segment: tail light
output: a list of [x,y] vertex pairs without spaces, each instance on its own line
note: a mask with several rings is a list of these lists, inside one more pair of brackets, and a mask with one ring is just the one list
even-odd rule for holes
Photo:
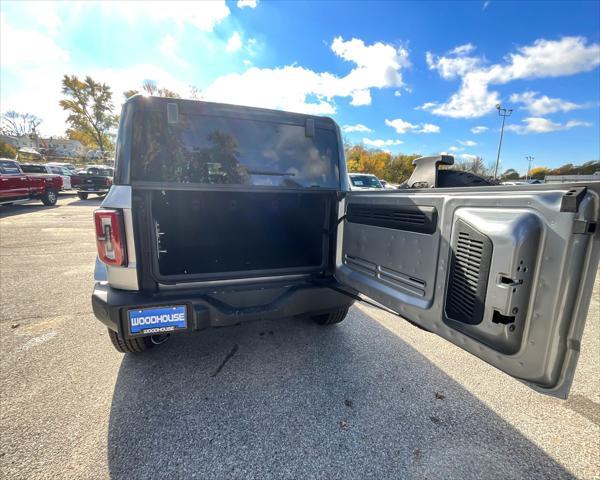
[[97,247],[98,253],[100,260],[106,264],[116,266],[121,266],[125,264],[127,260],[123,218],[121,211],[109,209],[97,209],[94,213]]
[[112,179],[108,177],[106,177],[105,180],[105,184],[107,187],[111,187],[112,185]]

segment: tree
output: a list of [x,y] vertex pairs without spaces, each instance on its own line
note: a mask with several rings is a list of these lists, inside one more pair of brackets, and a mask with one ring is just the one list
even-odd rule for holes
[[516,180],[520,178],[520,174],[514,169],[507,169],[501,176],[502,180],[506,181],[511,180]]
[[346,156],[347,168],[349,172],[358,173],[368,173],[376,175],[377,177],[393,183],[401,183],[408,179],[414,170],[412,163],[414,159],[418,158],[422,155],[415,154],[407,155],[403,154],[393,155],[391,153],[380,150],[370,150],[365,148],[362,144],[358,145],[352,145],[348,139],[343,139]]
[[483,158],[477,155],[476,157],[455,162],[451,168],[458,170],[465,171],[484,177],[491,177],[493,174],[493,169],[494,169],[492,165],[486,165]]
[[0,132],[5,135],[17,137],[27,135],[37,135],[37,128],[42,121],[39,117],[29,113],[21,113],[14,111],[6,111],[2,116],[0,124]]
[[4,142],[0,142],[0,158],[4,158],[15,159],[17,155],[17,151],[15,147],[14,148],[11,144]]
[[189,94],[189,98],[190,98],[194,100],[201,100],[204,98],[201,90],[197,87],[193,85],[188,86],[190,90]]
[[538,179],[542,180],[543,179],[548,175],[550,174],[550,169],[549,169],[545,167],[533,167],[529,172],[529,177],[533,179]]
[[392,157],[390,162],[387,166],[384,175],[384,179],[394,183],[401,183],[408,180],[414,170],[413,160],[421,156],[416,154],[408,155],[401,154]]
[[[181,96],[176,92],[169,89],[165,87],[159,88],[156,82],[148,79],[143,81],[141,89],[144,93],[150,96],[156,96],[172,98],[181,98]],[[140,90],[131,89],[123,92],[124,97],[127,99],[136,94],[140,93]]]
[[108,85],[94,81],[89,75],[82,81],[74,75],[64,75],[62,83],[62,93],[67,97],[60,101],[60,106],[69,113],[67,121],[71,128],[67,132],[68,136],[79,135],[83,138],[92,139],[94,144],[101,152],[103,156],[106,151],[113,149],[109,134],[110,130],[118,124],[118,116],[113,114],[112,93]]
[[579,167],[578,168],[578,173],[588,175],[593,174],[598,171],[600,171],[600,161],[588,161],[583,164]]

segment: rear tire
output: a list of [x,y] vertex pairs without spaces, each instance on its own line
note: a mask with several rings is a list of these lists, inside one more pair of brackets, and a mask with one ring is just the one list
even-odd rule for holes
[[78,192],[77,195],[79,198],[79,199],[83,200],[87,200],[88,196],[88,195],[89,194],[85,193]]
[[48,189],[41,198],[42,203],[46,206],[52,206],[56,204],[58,199],[58,192],[52,189]]
[[445,169],[446,170],[439,170],[437,176],[437,187],[440,188],[461,187],[484,186],[494,185],[494,183],[484,178],[469,172]]
[[113,345],[118,352],[123,353],[141,353],[154,346],[149,337],[126,339],[119,335],[118,333],[108,329],[110,339]]
[[329,313],[315,316],[314,315],[313,319],[317,324],[322,325],[330,325],[339,323],[343,321],[347,315],[348,311],[348,307],[339,309]]

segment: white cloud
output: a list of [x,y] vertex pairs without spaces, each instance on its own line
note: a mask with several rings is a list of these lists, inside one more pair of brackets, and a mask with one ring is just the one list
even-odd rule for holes
[[455,146],[450,146],[448,150],[452,152],[456,152],[464,150],[464,148]]
[[461,78],[461,87],[445,103],[428,102],[428,107],[420,107],[437,115],[455,118],[476,118],[492,111],[500,99],[498,92],[489,90],[490,85],[503,84],[520,79],[546,78],[565,76],[593,70],[600,64],[600,43],[588,44],[587,39],[583,37],[564,37],[557,41],[540,39],[530,45],[518,48],[516,53],[512,53],[506,57],[505,62],[486,66],[482,58],[455,54],[439,57],[427,52],[426,60],[430,69],[437,70],[441,77],[447,79]]
[[2,69],[13,68],[25,73],[29,69],[40,67],[47,63],[59,64],[63,64],[69,60],[69,55],[67,51],[60,47],[50,35],[39,30],[23,30],[17,29],[4,20],[4,16],[0,16],[0,29],[1,33],[0,50],[0,56],[2,64]]
[[436,125],[428,123],[422,124],[412,124],[409,122],[399,119],[390,120],[386,119],[385,124],[395,129],[398,134],[404,134],[409,132],[418,133],[440,133],[440,127]]
[[354,125],[344,125],[342,128],[343,131],[348,133],[355,132],[372,132],[372,129],[362,124],[356,124]]
[[58,9],[63,6],[54,2],[44,1],[29,1],[27,2],[22,2],[23,13],[23,17],[27,18],[28,26],[36,23],[50,34],[55,36],[58,32],[62,23]]
[[476,159],[477,157],[477,155],[470,154],[466,153],[464,153],[460,155],[461,158],[468,161],[472,161]]
[[242,42],[240,34],[236,31],[231,36],[228,40],[226,45],[225,50],[229,52],[235,52],[241,49],[242,47]]
[[405,121],[401,119],[397,119],[391,120],[386,119],[385,124],[395,129],[398,134],[404,134],[417,128],[418,126]]
[[585,108],[589,106],[589,104],[578,104],[557,98],[551,98],[545,95],[539,97],[537,92],[529,91],[511,95],[510,101],[516,103],[520,103],[524,105],[524,109],[528,110],[532,115],[539,116],[561,111],[566,112],[577,109]]
[[415,107],[415,110],[429,110],[436,106],[438,104],[435,102],[427,102],[419,106]]
[[485,0],[483,4],[482,10],[486,10],[489,6],[491,4],[491,0]]
[[244,8],[248,7],[253,9],[257,7],[258,1],[259,0],[238,0],[237,3],[237,7],[240,8]]
[[563,124],[554,122],[548,119],[539,117],[529,117],[524,119],[523,124],[519,125],[510,125],[506,127],[507,130],[512,131],[518,134],[541,133],[546,133],[555,131],[566,130],[577,127],[588,127],[592,126],[592,123],[575,120],[570,120]]
[[[145,2],[137,1],[103,2],[99,4],[105,13],[109,15],[124,17],[132,23],[147,19],[156,23],[169,22],[174,23],[179,29],[188,24],[204,31],[211,32],[215,26],[225,19],[231,13],[224,0],[216,0],[197,2],[191,2],[183,0],[174,0],[172,1],[156,1],[149,4]],[[84,8],[93,8],[95,3],[82,2]]]
[[[30,26],[18,27],[8,22],[4,13],[0,15],[0,56],[2,60],[1,103],[2,111],[13,110],[35,114],[44,120],[39,128],[42,134],[55,136],[64,135],[67,115],[58,104],[61,94],[61,82],[64,74],[73,74],[83,77],[89,75],[96,80],[107,84],[112,88],[115,113],[119,112],[125,90],[140,88],[145,79],[154,80],[160,87],[172,89],[184,96],[189,90],[189,84],[181,81],[170,72],[151,64],[134,64],[124,69],[82,68],[74,65],[67,50],[63,48],[58,38],[52,34],[52,30],[61,26],[48,9],[45,26],[32,16],[35,28]],[[150,10],[140,2],[112,4],[108,2],[97,4],[82,2],[68,6],[73,10],[89,8],[98,8],[102,14],[131,15],[133,21],[146,21],[155,19],[160,22],[177,17],[183,23],[195,24],[207,29],[230,11],[223,2],[205,2],[201,4],[182,2],[153,3]],[[177,54],[177,43],[174,38],[161,38],[157,47],[164,54]],[[57,9],[63,8],[63,3],[42,2],[43,6],[52,5]],[[5,82],[5,76],[9,75],[18,81]],[[202,14],[202,18],[195,18]]]
[[313,114],[335,114],[334,97],[351,97],[351,105],[365,105],[370,103],[370,88],[400,87],[403,83],[401,69],[408,65],[408,53],[405,49],[382,43],[367,45],[361,40],[355,39],[345,41],[340,37],[336,37],[331,45],[332,52],[355,65],[346,76],[338,76],[329,72],[317,72],[295,64],[273,68],[250,68],[242,73],[231,73],[218,78],[204,90],[205,99],[245,105],[288,110]]
[[381,139],[375,139],[363,138],[363,144],[374,147],[379,148],[387,147],[392,146],[399,145],[403,143],[401,140],[395,140],[389,139],[385,140]]
[[356,106],[371,105],[371,97],[369,88],[363,90],[355,90],[351,95],[352,99],[351,100],[351,105]]
[[168,34],[163,37],[158,46],[158,50],[164,55],[168,58],[176,63],[181,66],[186,66],[189,64],[179,56],[178,51],[178,43],[172,36]]
[[486,132],[490,128],[483,126],[476,126],[470,129],[473,134],[478,134]]
[[425,124],[421,124],[421,128],[416,132],[418,133],[439,133],[440,131],[440,127],[436,125],[428,123],[423,123]]
[[450,54],[459,55],[465,55],[470,53],[475,50],[476,47],[471,43],[466,44],[455,47],[452,51],[451,49]]
[[[455,48],[451,53],[452,57],[436,57],[430,52],[426,52],[426,61],[430,70],[437,70],[442,78],[447,79],[452,79],[463,76],[481,65],[482,61],[480,58],[474,57],[468,57],[460,54],[454,53]],[[456,47],[459,49],[464,47]]]
[[401,92],[400,90],[396,90],[395,92],[394,90],[394,96],[399,97],[403,94]]
[[258,52],[262,47],[262,45],[254,38],[248,38],[244,47],[245,51],[251,56],[256,56]]
[[464,141],[458,140],[456,141],[461,145],[471,147],[476,146],[477,144],[475,141],[469,140]]

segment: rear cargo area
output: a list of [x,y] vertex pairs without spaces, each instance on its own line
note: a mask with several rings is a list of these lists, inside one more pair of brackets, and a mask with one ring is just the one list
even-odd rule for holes
[[157,262],[156,276],[176,278],[184,275],[188,281],[193,277],[234,277],[238,274],[245,276],[251,273],[261,275],[316,272],[324,270],[329,260],[330,232],[334,231],[332,221],[335,217],[335,192],[257,192],[166,190],[155,190],[148,193],[151,206],[151,221],[154,225],[154,240]]

